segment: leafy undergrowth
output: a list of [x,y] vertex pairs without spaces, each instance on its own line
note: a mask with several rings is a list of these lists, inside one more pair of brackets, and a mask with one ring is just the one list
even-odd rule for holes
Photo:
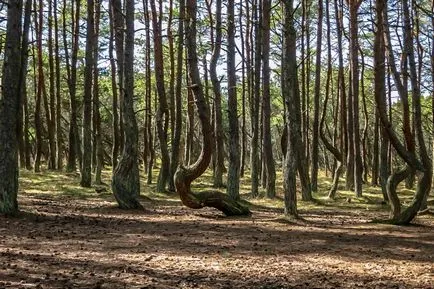
[[[430,215],[419,216],[412,226],[402,227],[369,223],[373,218],[387,218],[389,208],[382,203],[380,189],[365,187],[363,198],[355,198],[351,192],[340,190],[335,201],[326,198],[330,180],[324,176],[320,178],[320,190],[314,203],[298,203],[302,220],[283,219],[282,183],[277,184],[277,199],[253,198],[249,195],[250,180],[243,178],[242,187],[243,198],[247,200],[254,216],[246,218],[226,218],[214,209],[191,210],[182,206],[176,194],[153,194],[153,186],[142,185],[144,211],[122,211],[117,208],[108,186],[88,189],[79,188],[78,175],[50,172],[39,174],[22,172],[19,200],[22,214],[17,218],[0,217],[0,288],[389,288],[434,288],[434,217]],[[210,175],[205,175],[194,186],[198,189],[209,187]],[[403,191],[400,195],[405,203],[410,202],[413,191]],[[110,173],[104,172],[104,180],[109,183]]]

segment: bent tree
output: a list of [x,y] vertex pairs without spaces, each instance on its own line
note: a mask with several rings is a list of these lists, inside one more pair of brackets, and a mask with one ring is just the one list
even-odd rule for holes
[[112,179],[112,189],[115,197],[121,209],[138,209],[143,207],[138,200],[140,190],[139,171],[137,159],[138,159],[138,129],[134,111],[134,105],[133,101],[134,93],[134,6],[134,0],[125,0],[126,11],[125,15],[126,19],[125,47],[124,54],[124,68],[125,86],[121,103],[122,107],[122,112],[125,142],[121,158],[117,166],[114,171]]
[[196,193],[191,192],[191,183],[203,174],[210,164],[214,143],[213,129],[210,122],[210,110],[205,98],[198,68],[198,58],[196,50],[196,24],[197,2],[193,0],[187,0],[186,5],[186,44],[188,64],[188,71],[191,82],[189,89],[192,91],[201,125],[202,143],[202,148],[200,156],[194,164],[188,167],[179,166],[174,176],[175,188],[180,197],[183,204],[188,207],[194,209],[198,209],[206,207],[212,207],[222,211],[226,216],[243,215],[249,215],[250,211],[247,207],[232,199],[229,196],[218,191],[203,191]]
[[23,0],[12,0],[8,1],[6,40],[4,52],[3,74],[0,99],[0,173],[2,177],[0,179],[0,214],[13,215],[18,212],[17,194],[18,192],[18,177],[19,173],[18,166],[18,150],[17,129],[19,111],[18,110],[20,102],[19,88],[20,74],[21,60],[21,21]]
[[[378,111],[381,122],[389,140],[395,149],[398,155],[405,161],[406,165],[404,169],[390,175],[388,179],[386,188],[388,197],[391,205],[391,222],[398,225],[409,224],[416,215],[420,208],[431,187],[432,179],[432,167],[426,146],[422,128],[421,109],[421,95],[417,81],[415,58],[413,45],[409,45],[407,48],[410,70],[410,77],[412,89],[412,102],[413,108],[414,128],[419,147],[418,154],[407,147],[401,142],[394,130],[388,118],[386,110],[385,87],[385,56],[386,50],[385,39],[389,38],[388,34],[385,28],[387,24],[387,2],[384,0],[377,0],[376,7],[376,12],[377,32],[375,37],[374,52],[374,65],[375,97]],[[396,189],[399,182],[403,181],[408,174],[412,170],[421,172],[421,176],[418,181],[415,197],[409,206],[403,211]],[[409,17],[408,4],[407,0],[403,0],[404,23],[404,27],[411,43],[413,42]]]

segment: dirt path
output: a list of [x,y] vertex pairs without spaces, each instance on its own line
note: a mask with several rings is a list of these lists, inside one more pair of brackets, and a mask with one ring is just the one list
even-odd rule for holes
[[371,216],[359,211],[318,211],[304,212],[305,221],[290,224],[279,218],[279,212],[269,209],[256,207],[252,218],[233,219],[223,217],[214,210],[193,211],[182,207],[175,201],[160,201],[147,204],[148,212],[123,212],[115,208],[110,196],[79,199],[72,197],[53,197],[31,193],[22,193],[20,199],[23,215],[19,218],[0,218],[0,288],[353,288],[434,288],[434,221],[432,217],[425,217],[419,220],[419,226],[399,227],[366,223]]

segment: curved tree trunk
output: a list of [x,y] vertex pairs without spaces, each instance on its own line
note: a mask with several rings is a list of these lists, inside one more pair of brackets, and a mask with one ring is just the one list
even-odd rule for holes
[[134,111],[134,0],[126,0],[126,28],[124,66],[125,88],[121,104],[122,104],[124,130],[125,134],[125,142],[121,158],[113,174],[112,183],[112,189],[115,197],[121,209],[138,209],[143,207],[138,200],[140,192],[140,186],[138,162],[138,129]]
[[[395,224],[401,225],[410,223],[417,214],[431,187],[432,175],[431,161],[429,158],[425,143],[422,127],[420,95],[420,91],[418,86],[415,60],[414,55],[414,49],[412,45],[407,48],[410,70],[410,75],[412,87],[412,99],[414,118],[414,125],[419,147],[419,157],[413,152],[404,146],[398,138],[393,129],[387,117],[385,100],[384,96],[385,66],[385,45],[383,36],[385,32],[384,29],[387,23],[387,16],[386,1],[382,0],[378,0],[376,4],[377,20],[377,31],[375,39],[374,53],[375,87],[375,96],[378,110],[381,121],[389,139],[395,149],[399,155],[407,164],[409,168],[394,175],[389,178],[387,189],[389,197],[393,197],[392,202],[392,215],[391,222]],[[397,182],[404,179],[412,170],[419,170],[422,174],[417,187],[415,196],[411,204],[402,212],[400,212],[400,202],[393,190]],[[413,42],[412,38],[407,0],[403,0],[404,24],[405,32],[409,38],[410,44]]]
[[210,123],[210,115],[209,108],[203,93],[198,66],[198,59],[196,51],[196,15],[197,3],[193,0],[187,0],[186,11],[186,27],[187,55],[189,67],[189,72],[191,83],[190,88],[193,93],[201,125],[202,139],[202,150],[199,159],[192,165],[188,167],[179,166],[174,177],[176,191],[180,196],[182,203],[186,206],[193,209],[199,209],[205,207],[213,207],[221,211],[227,216],[238,215],[250,215],[250,210],[236,201],[232,200],[229,196],[217,191],[205,191],[198,193],[191,192],[191,183],[197,178],[201,176],[208,167],[211,160],[213,146],[214,142],[213,129]]

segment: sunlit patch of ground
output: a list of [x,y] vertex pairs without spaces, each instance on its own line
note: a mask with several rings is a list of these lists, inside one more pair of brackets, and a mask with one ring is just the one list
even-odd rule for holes
[[[432,215],[420,216],[414,221],[416,225],[404,227],[369,223],[373,218],[387,218],[388,206],[381,203],[381,192],[376,188],[365,187],[364,198],[355,198],[352,192],[340,190],[336,200],[326,199],[329,179],[321,177],[320,192],[315,195],[316,203],[299,203],[302,220],[283,219],[281,182],[277,186],[278,197],[274,200],[252,199],[249,193],[249,179],[242,179],[242,193],[251,205],[253,216],[248,218],[226,218],[214,209],[192,210],[183,207],[175,194],[157,194],[142,180],[143,203],[147,211],[122,211],[117,208],[108,186],[102,191],[79,188],[77,175],[47,172],[37,174],[22,172],[19,201],[22,213],[19,218],[0,218],[0,288],[388,288],[434,288],[434,219]],[[199,180],[195,188],[200,189],[209,186],[211,175],[209,174]],[[400,193],[406,203],[411,199],[413,192],[407,191]],[[110,172],[105,171],[103,180],[109,184]]]

